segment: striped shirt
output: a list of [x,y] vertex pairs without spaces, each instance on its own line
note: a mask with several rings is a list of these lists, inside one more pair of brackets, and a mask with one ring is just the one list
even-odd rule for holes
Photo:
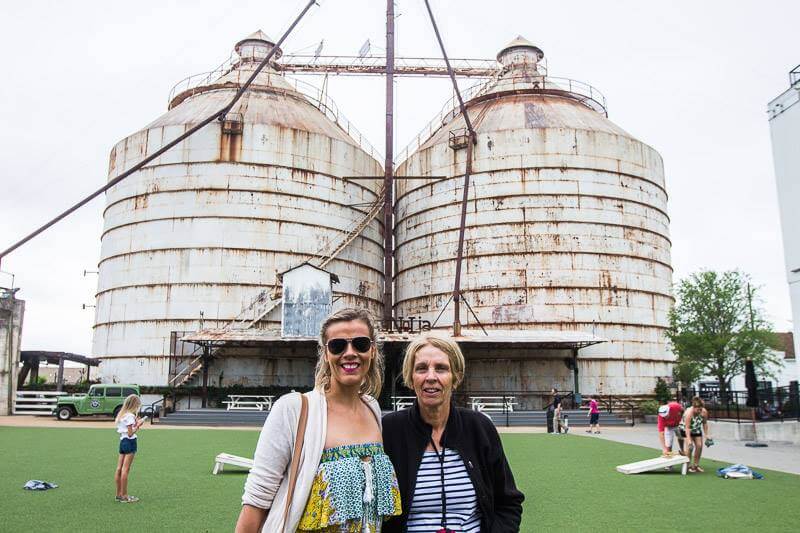
[[[444,474],[446,490],[446,524],[448,528],[461,533],[480,533],[480,522],[481,516],[474,487],[458,451],[444,448]],[[425,451],[419,468],[414,492],[407,523],[407,532],[430,533],[439,529],[442,522],[442,498],[441,465],[435,451]]]

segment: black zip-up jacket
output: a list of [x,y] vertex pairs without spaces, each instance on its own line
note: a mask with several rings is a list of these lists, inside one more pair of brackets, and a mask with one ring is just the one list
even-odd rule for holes
[[[441,441],[442,446],[457,451],[463,460],[475,490],[482,517],[481,533],[514,533],[519,532],[524,496],[516,487],[514,479],[505,456],[497,430],[491,420],[483,414],[471,410],[455,407],[451,404],[449,416]],[[383,436],[384,448],[395,468],[402,500],[402,514],[384,523],[382,531],[386,533],[402,533],[406,531],[406,524],[416,485],[417,474],[425,450],[431,438],[432,428],[422,420],[416,400],[412,407],[383,416]]]

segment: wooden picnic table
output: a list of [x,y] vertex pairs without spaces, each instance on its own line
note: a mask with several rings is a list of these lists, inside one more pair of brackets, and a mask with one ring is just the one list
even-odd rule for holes
[[257,411],[271,410],[274,396],[270,395],[228,395],[229,400],[221,403],[227,404],[226,405],[227,410],[259,410]]
[[416,398],[415,396],[392,396],[391,398],[394,411],[397,411],[411,407],[413,403]]

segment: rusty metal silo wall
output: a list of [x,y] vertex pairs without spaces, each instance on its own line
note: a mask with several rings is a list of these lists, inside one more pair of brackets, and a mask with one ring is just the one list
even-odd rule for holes
[[[212,123],[109,191],[106,199],[93,348],[93,355],[103,358],[100,375],[104,381],[123,380],[136,383],[162,385],[167,382],[171,332],[200,330],[201,316],[205,328],[222,327],[236,316],[262,289],[276,287],[278,274],[297,266],[347,233],[347,229],[365,217],[366,207],[379,196],[380,182],[369,180],[347,181],[344,176],[378,176],[383,172],[380,164],[343,130],[278,74],[266,68],[232,112],[233,124]],[[119,142],[110,153],[110,180],[227,103],[255,66],[239,65],[222,78],[176,98],[170,111],[142,130]],[[376,220],[326,267],[342,280],[335,289],[343,295],[337,305],[362,305],[379,314],[382,288],[382,225]],[[280,306],[259,325],[280,327]]]
[[[663,165],[660,155],[575,98],[534,91],[511,91],[507,94],[485,94],[467,104],[477,132],[466,225],[462,286],[481,323],[489,329],[567,330],[588,332],[611,341],[582,349],[579,356],[580,387],[583,392],[614,394],[651,394],[656,376],[670,375],[673,358],[663,337],[672,300],[669,225]],[[449,133],[466,127],[459,113],[398,167],[398,175],[446,176],[441,180],[397,181],[396,314],[434,320],[453,291],[466,151],[449,147]],[[509,367],[493,364],[490,353],[471,365],[479,389],[481,377],[524,372],[548,376],[536,386],[549,389],[555,375],[570,376],[562,360],[551,361],[547,370],[541,357],[531,359],[528,370],[517,360]],[[437,328],[452,325],[452,303],[437,324]],[[460,315],[475,325],[466,307]]]

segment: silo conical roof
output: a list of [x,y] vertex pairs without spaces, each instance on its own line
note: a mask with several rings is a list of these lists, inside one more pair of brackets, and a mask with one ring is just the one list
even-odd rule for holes
[[508,51],[515,48],[529,48],[533,49],[537,51],[540,59],[544,57],[543,51],[538,47],[521,35],[519,35],[514,39],[507,45],[498,52],[497,57],[498,61],[500,61],[502,56]]

